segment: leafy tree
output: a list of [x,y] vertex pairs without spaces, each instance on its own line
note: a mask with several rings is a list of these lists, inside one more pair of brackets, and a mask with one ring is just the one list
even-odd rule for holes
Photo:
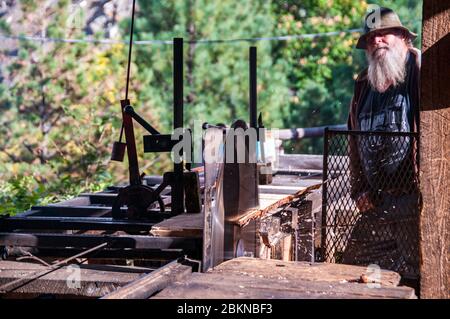
[[[308,127],[339,124],[345,123],[353,87],[353,80],[360,66],[359,60],[353,54],[354,45],[359,34],[343,32],[336,36],[319,37],[279,42],[276,48],[276,57],[284,62],[286,73],[288,74],[291,97],[288,107],[288,116],[284,118],[284,127]],[[292,34],[312,34],[346,30],[359,28],[365,11],[365,4],[358,0],[350,1],[332,1],[310,0],[308,1],[273,1],[273,7],[278,17],[278,31],[279,35]],[[322,139],[310,139],[297,142],[290,142],[286,144],[287,151],[292,151],[296,153],[322,153]]]
[[[353,80],[365,65],[364,52],[354,49],[359,33],[285,41],[192,42],[201,39],[223,40],[329,32],[360,28],[368,3],[356,0],[227,1],[211,0],[162,1],[154,0],[138,0],[134,40],[170,40],[174,37],[185,38],[185,126],[199,130],[204,121],[229,124],[237,118],[248,119],[248,46],[258,46],[258,105],[267,128],[306,127],[345,123],[353,88]],[[114,183],[127,182],[127,164],[109,162],[111,144],[119,135],[121,125],[120,100],[124,98],[127,44],[102,45],[83,43],[37,42],[23,40],[16,43],[17,55],[11,58],[12,49],[0,48],[0,214],[26,210],[30,205],[43,204],[75,195],[83,191],[96,191]],[[163,133],[171,133],[172,126],[172,45],[156,44],[135,46],[132,58],[130,98],[137,112]],[[88,36],[87,29],[68,26],[71,1],[21,0],[21,26],[25,34],[36,34],[56,38],[84,38]],[[405,25],[420,34],[422,1],[404,0],[395,1],[381,0],[378,4],[390,7],[397,11]],[[159,174],[172,168],[168,154],[143,154],[141,135],[149,134],[135,124],[141,169],[149,174]],[[316,139],[286,143],[285,150],[302,153],[322,153],[322,140]],[[120,21],[121,38],[126,41],[129,36],[130,18]],[[12,29],[1,15],[0,32],[11,33]],[[104,33],[89,34],[90,37],[103,39]]]
[[[50,194],[73,195],[85,190],[96,189],[113,181],[107,166],[114,121],[119,122],[110,115],[120,108],[117,105],[119,90],[117,74],[124,73],[123,67],[125,54],[123,45],[102,48],[80,43],[68,45],[64,43],[37,43],[22,41],[18,45],[18,54],[7,67],[7,80],[2,85],[0,100],[1,123],[0,160],[6,164],[0,166],[0,174],[3,183],[10,180],[9,184],[3,185],[3,189],[26,187],[25,191],[31,194],[39,194],[44,197]],[[23,2],[24,14],[23,21],[37,21],[47,35],[54,38],[73,37],[82,37],[82,31],[66,29],[69,1],[59,1],[57,6],[47,7],[44,0],[39,2]],[[35,204],[38,196],[23,196],[18,193],[17,198],[22,198],[25,206]],[[30,31],[37,25],[29,25]],[[24,206],[18,205],[18,209]]]

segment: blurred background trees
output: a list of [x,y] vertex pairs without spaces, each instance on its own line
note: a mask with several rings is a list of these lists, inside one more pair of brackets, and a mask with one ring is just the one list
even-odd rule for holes
[[[119,137],[121,121],[119,100],[124,98],[127,50],[126,42],[129,38],[131,0],[78,1],[62,0],[55,1],[2,0],[0,4],[0,33],[2,44],[0,52],[0,213],[13,213],[28,209],[30,205],[43,204],[88,191],[100,190],[111,184],[127,182],[127,164],[109,161],[111,143]],[[185,125],[193,128],[204,122],[229,124],[236,118],[248,119],[248,46],[258,46],[258,106],[263,115],[264,124],[270,128],[309,127],[345,123],[355,75],[365,67],[364,53],[353,49],[359,34],[344,31],[360,28],[368,5],[367,1],[349,0],[236,1],[202,0],[168,1],[140,0],[137,7],[134,40],[170,40],[174,37],[182,37],[186,40],[227,40],[324,33],[338,31],[337,35],[312,37],[282,41],[275,40],[189,43],[185,44]],[[132,62],[130,98],[137,112],[163,133],[170,133],[172,117],[172,46],[164,42],[134,46]],[[402,0],[393,2],[386,0],[376,3],[396,9],[404,24],[420,35],[422,1]],[[171,168],[169,155],[143,154],[141,136],[147,132],[135,125],[141,169],[148,174],[159,174]],[[285,152],[321,154],[321,138],[285,143]],[[61,39],[110,39],[110,43],[43,41],[9,38],[21,35]]]

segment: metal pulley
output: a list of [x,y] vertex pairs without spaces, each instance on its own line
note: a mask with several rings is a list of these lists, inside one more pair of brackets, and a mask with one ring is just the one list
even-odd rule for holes
[[[148,214],[148,209],[152,204],[157,203],[159,207],[159,211],[164,212],[164,203],[160,195],[150,187],[145,185],[130,185],[120,190],[112,208],[112,217],[116,219],[121,219],[125,218],[130,219],[144,219]],[[123,210],[124,206],[126,210]]]

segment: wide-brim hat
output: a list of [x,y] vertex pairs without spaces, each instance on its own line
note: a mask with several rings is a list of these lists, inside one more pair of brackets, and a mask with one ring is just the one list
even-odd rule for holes
[[390,29],[398,29],[402,30],[413,40],[418,36],[407,28],[403,26],[397,14],[392,10],[388,8],[383,7],[379,7],[371,11],[366,15],[364,25],[364,33],[360,37],[356,45],[356,48],[361,49],[367,49],[367,37],[373,32],[381,30]]

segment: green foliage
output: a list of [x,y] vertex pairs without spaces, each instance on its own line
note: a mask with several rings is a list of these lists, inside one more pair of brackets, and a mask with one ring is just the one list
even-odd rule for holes
[[66,200],[78,195],[82,192],[93,192],[102,190],[111,184],[111,177],[107,175],[103,175],[99,174],[95,183],[84,185],[81,183],[77,183],[68,175],[57,181],[50,183],[43,183],[33,176],[17,176],[13,177],[4,183],[0,183],[0,215],[14,215],[17,213],[25,211],[36,205],[46,205],[50,203]]
[[[98,189],[98,185],[105,186],[105,181],[112,183],[108,158],[114,130],[110,118],[118,99],[118,92],[116,74],[123,72],[124,52],[122,45],[109,47],[105,49],[88,47],[84,44],[67,45],[60,43],[51,43],[39,45],[26,41],[20,41],[18,51],[18,56],[6,67],[8,88],[4,83],[0,89],[0,131],[2,138],[0,142],[0,161],[5,164],[0,165],[0,177],[5,182],[2,187],[1,200],[4,204],[1,210],[11,212],[8,198],[17,198],[22,204],[18,205],[16,201],[11,202],[20,210],[36,203],[38,197],[59,199],[68,194],[73,195],[87,189]],[[51,17],[40,16],[36,10],[25,11],[24,21],[36,21],[37,16],[46,23],[48,33],[56,37],[65,36],[69,1],[58,2]],[[72,35],[76,37],[83,35],[73,30]]]
[[0,215],[7,214],[13,215],[17,212],[28,210],[33,205],[46,201],[46,196],[49,196],[45,192],[45,187],[41,184],[37,184],[35,180],[31,177],[22,177],[18,178],[12,178],[6,183],[0,184],[0,192],[3,196],[0,196]]
[[[284,61],[285,71],[289,78],[289,88],[291,92],[291,98],[288,105],[288,115],[284,119],[284,127],[308,127],[341,124],[346,123],[347,109],[352,95],[353,79],[361,66],[360,61],[352,55],[358,34],[342,33],[338,36],[309,38],[278,43],[276,50],[277,59]],[[308,1],[273,1],[273,7],[278,17],[278,25],[277,30],[280,35],[289,34],[312,34],[359,28],[365,11],[365,4],[358,0],[348,1],[328,1],[310,0]],[[322,139],[310,139],[297,142],[289,142],[285,145],[287,152],[302,153],[322,153]]]

